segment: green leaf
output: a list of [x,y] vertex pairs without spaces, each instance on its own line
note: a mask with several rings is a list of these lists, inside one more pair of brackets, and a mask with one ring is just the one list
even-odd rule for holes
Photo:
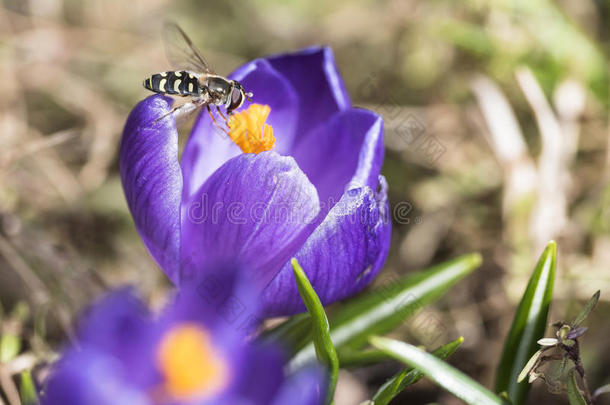
[[577,315],[575,319],[572,323],[572,328],[576,328],[585,320],[596,305],[600,297],[600,290],[598,290],[587,303],[581,312]]
[[21,341],[20,337],[8,332],[0,336],[0,363],[5,363],[11,360],[18,354],[21,349]]
[[341,368],[354,368],[374,364],[393,359],[385,353],[376,349],[364,350],[355,350],[348,348],[337,350],[339,362]]
[[551,241],[544,250],[531,277],[514,317],[512,325],[504,346],[502,356],[496,374],[496,381],[495,388],[496,392],[506,391],[514,405],[520,405],[524,403],[529,389],[529,384],[523,381],[518,383],[518,378],[525,365],[538,348],[536,343],[544,334],[546,327],[548,314],[552,296],[556,263],[556,243]]
[[574,369],[569,371],[568,377],[567,388],[568,398],[570,405],[587,405],[587,402],[580,391],[576,379],[576,374]]
[[[398,373],[381,386],[372,399],[375,405],[386,405],[397,395],[401,392],[408,386],[413,384],[420,380],[424,375],[423,373],[410,367]],[[438,348],[431,353],[433,355],[441,359],[445,359],[454,353],[457,349],[464,341],[463,336],[453,341]]]
[[416,347],[406,343],[387,338],[379,337],[370,337],[370,341],[373,346],[378,348],[393,356],[406,364],[419,370],[423,373],[431,380],[463,401],[472,405],[496,405],[505,404],[502,399],[457,369],[434,356]]
[[534,367],[536,363],[542,354],[544,350],[538,350],[532,355],[522,370],[517,378],[517,382],[519,382],[523,381]]
[[311,323],[313,331],[313,341],[317,358],[328,370],[330,379],[327,397],[327,403],[332,403],[333,398],[338,376],[339,363],[337,354],[330,336],[330,330],[328,321],[323,307],[319,298],[313,289],[305,273],[294,257],[291,261],[298,288],[299,293],[308,311],[311,315]]
[[[408,317],[440,297],[451,287],[478,267],[481,262],[481,256],[477,254],[469,254],[438,265],[424,271],[397,279],[348,302],[330,317],[331,331],[331,337],[335,347],[341,349],[348,346],[353,349],[357,349],[366,343],[369,336],[376,334],[383,334],[392,330],[399,325]],[[315,352],[312,344],[308,343],[300,351],[296,353],[289,366],[290,371],[299,368],[315,359]]]
[[38,399],[34,382],[31,375],[30,371],[23,371],[20,375],[20,394],[21,402],[25,405],[33,405],[38,404]]

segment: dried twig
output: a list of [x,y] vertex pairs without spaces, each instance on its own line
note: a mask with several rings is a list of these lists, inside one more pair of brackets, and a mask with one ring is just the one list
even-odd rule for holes
[[49,296],[46,287],[37,274],[27,263],[18,252],[6,238],[0,234],[0,253],[20,277],[31,292],[32,300],[37,304],[43,304],[49,300]]
[[513,207],[534,191],[536,187],[537,173],[531,156],[528,151],[523,135],[511,106],[498,86],[485,76],[479,75],[472,83],[472,88],[487,124],[489,128],[490,144],[504,172],[504,195],[503,210],[505,215],[512,211]]
[[541,249],[548,241],[557,238],[567,222],[567,202],[565,188],[564,175],[567,171],[563,157],[564,142],[560,124],[532,72],[527,67],[522,67],[516,73],[518,83],[535,116],[542,142],[542,149],[538,162],[537,204],[534,209],[530,225],[530,231],[537,251]]
[[21,405],[21,402],[19,392],[15,384],[10,375],[5,368],[3,364],[0,364],[0,384],[5,394],[10,405]]

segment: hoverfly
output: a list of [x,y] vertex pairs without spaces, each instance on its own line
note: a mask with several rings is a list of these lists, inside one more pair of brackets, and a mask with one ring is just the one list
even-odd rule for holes
[[227,117],[221,113],[220,106],[224,106],[228,115],[241,106],[246,99],[251,100],[253,94],[246,91],[239,82],[214,73],[202,55],[195,47],[190,39],[177,24],[170,22],[164,24],[163,33],[163,40],[168,60],[177,70],[154,74],[142,82],[144,87],[153,92],[184,97],[191,97],[191,101],[173,109],[167,114],[154,121],[156,122],[174,113],[181,117],[187,116],[205,105],[211,118],[216,126],[227,132],[224,128],[219,126],[213,116],[210,105],[215,105],[218,112],[228,125]]

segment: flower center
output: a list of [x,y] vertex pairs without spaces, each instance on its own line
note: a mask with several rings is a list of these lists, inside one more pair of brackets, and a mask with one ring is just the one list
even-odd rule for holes
[[198,325],[192,324],[182,324],[172,329],[166,333],[162,340],[157,353],[157,359],[161,372],[165,379],[165,387],[168,393],[178,400],[197,399],[205,398],[213,395],[225,388],[228,382],[228,373],[227,366],[218,351],[214,346],[207,331]]
[[275,141],[273,134],[273,128],[265,122],[271,110],[269,106],[257,104],[251,104],[247,110],[242,111],[232,114],[229,118],[229,135],[234,142],[239,146],[244,153],[253,153],[257,154],[264,151],[270,150],[274,147]]

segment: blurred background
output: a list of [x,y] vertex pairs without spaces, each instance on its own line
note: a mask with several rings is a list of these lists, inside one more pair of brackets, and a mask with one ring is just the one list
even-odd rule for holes
[[[559,243],[558,271],[551,320],[569,320],[598,288],[602,290],[600,305],[587,322],[590,329],[583,341],[583,357],[591,388],[610,382],[610,194],[609,102],[610,4],[607,0],[469,0],[462,2],[439,0],[236,1],[152,0],[3,0],[0,5],[0,320],[3,335],[19,336],[24,343],[0,374],[1,400],[14,398],[10,375],[34,366],[42,370],[72,334],[72,320],[82,307],[112,286],[133,283],[155,306],[162,302],[170,286],[141,243],[126,206],[118,174],[117,153],[122,127],[130,109],[148,94],[140,85],[146,76],[169,68],[160,38],[163,20],[178,21],[220,74],[227,74],[249,59],[317,44],[330,45],[354,104],[377,111],[385,117],[386,159],[383,171],[389,182],[394,221],[392,246],[385,270],[374,283],[381,285],[396,277],[468,252],[481,252],[484,265],[445,296],[393,334],[397,337],[431,347],[463,334],[466,343],[450,361],[487,386],[492,386],[494,370],[517,303],[539,254],[550,238]],[[355,404],[367,398],[400,366],[386,363],[341,374],[336,404]],[[392,403],[461,403],[423,379]],[[548,393],[543,383],[535,383],[530,403],[561,404],[564,397]],[[420,320],[435,320],[423,334]],[[0,360],[12,357],[1,351]]]

